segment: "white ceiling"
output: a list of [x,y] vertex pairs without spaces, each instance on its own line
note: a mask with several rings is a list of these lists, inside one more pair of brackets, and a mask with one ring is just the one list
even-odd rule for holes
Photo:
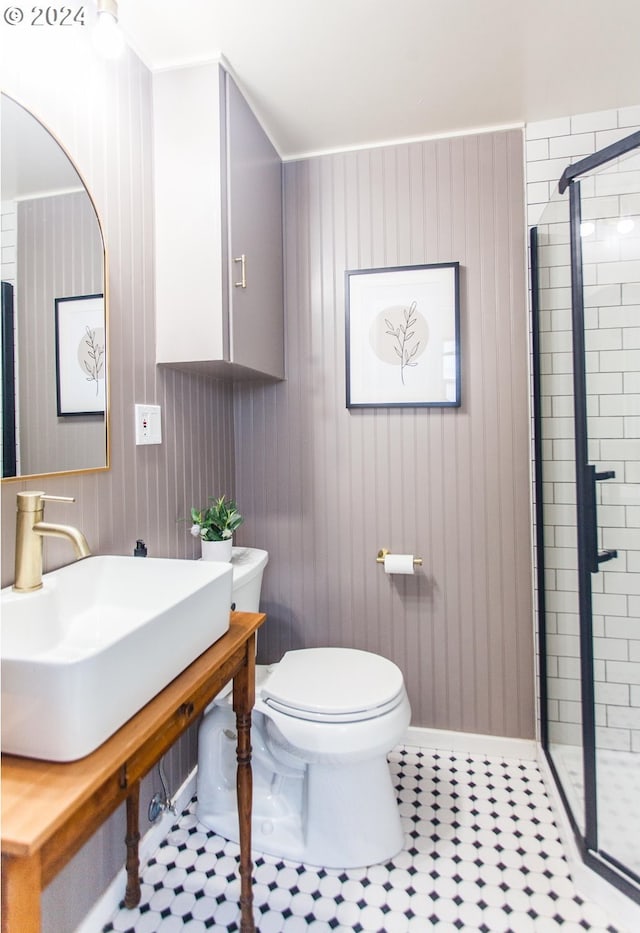
[[631,105],[640,104],[640,0],[119,0],[120,22],[128,42],[152,71],[223,55],[283,158],[404,139],[427,137]]

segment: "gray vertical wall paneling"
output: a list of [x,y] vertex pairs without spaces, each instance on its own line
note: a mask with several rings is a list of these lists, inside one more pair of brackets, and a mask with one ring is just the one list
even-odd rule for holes
[[[470,371],[474,355],[465,348],[471,347],[469,314],[466,309],[461,315],[461,342],[463,349],[463,397],[465,404],[467,424],[463,427],[459,421],[456,442],[458,521],[464,523],[465,528],[457,543],[457,568],[473,568],[473,537],[474,533],[472,508],[474,496],[475,474],[475,453],[472,440],[468,388],[471,384]],[[455,176],[459,180],[454,190],[455,208],[454,241],[452,255],[465,256],[461,285],[461,308],[469,309],[469,295],[474,294],[469,278],[469,266],[474,264],[472,244],[477,236],[474,191],[466,176],[467,166],[475,156],[477,138],[472,137],[455,148]],[[478,676],[477,629],[475,625],[470,633],[461,630],[458,648],[460,661],[460,722],[463,729],[472,729],[473,715],[469,712],[481,704],[481,680]],[[459,574],[460,619],[473,619],[475,612],[475,587],[467,585],[463,576]],[[471,142],[471,157],[468,148],[467,142]]]
[[[55,197],[39,198],[20,203],[18,207],[18,252],[23,255],[26,250],[33,260],[30,264],[18,263],[17,293],[20,297],[19,306],[20,329],[18,338],[20,393],[22,401],[20,431],[22,468],[35,473],[41,471],[43,463],[50,462],[61,468],[71,463],[80,467],[100,463],[102,452],[103,421],[94,419],[58,419],[56,411],[56,383],[54,299],[92,293],[101,288],[101,268],[94,251],[96,241],[93,214],[83,195],[74,193]],[[34,347],[40,348],[36,357],[33,351]],[[43,355],[50,349],[43,364]]]
[[[521,135],[512,131],[321,157],[285,165],[285,230],[288,381],[275,386],[257,385],[235,392],[238,495],[249,519],[241,541],[267,547],[271,555],[263,593],[269,620],[261,639],[260,657],[271,660],[299,644],[347,644],[381,652],[395,660],[404,671],[417,725],[528,737],[533,734],[533,656],[530,593],[525,287],[521,254],[523,247]],[[463,405],[460,410],[346,410],[344,396],[344,269],[457,260],[461,262]],[[380,546],[419,553],[426,559],[423,575],[388,578],[374,560]],[[269,517],[267,505],[283,488],[291,516],[287,524]],[[274,427],[268,442],[256,423],[258,416]],[[248,464],[265,463],[259,480]]]
[[[343,589],[337,627],[347,626],[356,614],[356,607],[364,606],[367,594],[366,567],[372,557],[367,548],[361,546],[359,526],[348,517],[366,514],[365,502],[367,493],[364,448],[361,442],[365,417],[364,413],[350,422],[350,430],[344,430],[349,417],[345,410],[345,322],[339,311],[345,300],[345,277],[338,274],[336,278],[336,339],[338,347],[339,391],[336,400],[336,408],[343,426],[341,435],[342,455],[339,467],[348,480],[340,486],[340,515],[347,516],[347,520],[339,523],[346,536],[347,553],[342,556],[342,566],[347,559],[351,561],[351,578],[340,573]],[[362,225],[363,212],[369,204],[369,197],[363,195],[363,186],[367,181],[368,158],[361,152],[356,159],[344,155],[341,161],[344,180],[340,189],[336,189],[336,198],[341,204],[339,219],[344,231],[342,256],[336,249],[336,266],[351,269],[361,268],[368,260],[363,258],[366,246],[358,231]],[[371,542],[376,549],[384,544]]]
[[[484,419],[473,416],[484,391],[484,361],[482,352],[470,353],[466,348],[480,344],[482,332],[472,331],[473,315],[478,316],[482,282],[478,261],[481,238],[489,233],[483,229],[479,192],[479,137],[470,137],[464,141],[464,175],[461,181],[465,191],[464,267],[461,277],[461,305],[465,309],[461,316],[461,338],[463,351],[462,392],[469,423],[467,435],[467,472],[460,491],[464,497],[467,531],[462,560],[469,572],[465,610],[473,617],[482,616],[486,610],[488,583],[482,566],[472,559],[475,552],[487,546],[482,537],[487,518],[484,498],[477,495],[478,481],[485,458],[486,441]],[[468,690],[472,693],[477,714],[482,722],[489,719],[490,678],[487,671],[489,660],[489,645],[486,633],[478,626],[474,626],[468,634],[465,673],[469,678]],[[465,715],[465,727],[472,717]]]
[[[482,467],[485,492],[483,521],[485,530],[481,540],[483,551],[483,574],[487,581],[485,611],[487,662],[486,676],[490,681],[488,713],[492,721],[501,721],[505,698],[503,686],[504,670],[503,656],[504,644],[500,588],[503,582],[502,561],[502,528],[500,506],[500,495],[503,488],[503,479],[501,475],[499,424],[499,378],[502,363],[498,343],[498,323],[496,319],[496,273],[494,256],[480,249],[480,301],[477,310],[481,329],[482,403],[485,424]],[[486,236],[490,242],[496,242],[497,232],[496,223],[494,146],[482,139],[479,148],[481,177],[480,190],[480,215],[482,236]],[[511,392],[510,383],[506,382],[505,387]]]
[[[519,409],[527,408],[527,418],[514,424],[513,457],[519,474],[517,488],[514,483],[513,498],[513,510],[521,510],[521,503],[516,498],[525,481],[530,489],[532,485],[532,466],[531,453],[533,436],[530,429],[531,394],[530,389],[530,376],[526,379],[526,374],[531,372],[520,356],[518,379],[517,389],[519,396],[517,402]],[[517,595],[519,599],[518,612],[522,611],[524,594],[531,584],[532,570],[532,558],[534,535],[534,509],[529,496],[529,508],[526,523],[520,519],[516,541],[517,555],[517,569],[519,576]],[[512,325],[511,338],[511,345],[514,350],[523,340],[523,331],[527,331],[525,337],[527,360],[530,352],[529,315],[527,310],[517,328]],[[528,293],[529,284],[527,262],[528,258],[525,223],[525,242],[523,251],[513,250],[512,261],[515,267],[519,267],[524,287],[524,291]],[[517,631],[518,653],[521,658],[529,649],[530,641],[529,632],[522,633]],[[522,210],[520,204],[511,203],[511,229],[520,229]],[[525,464],[516,452],[526,446],[530,456]],[[517,306],[517,295],[513,282],[510,301]],[[527,685],[519,681],[519,689],[527,690]],[[515,163],[519,172],[524,171]]]
[[[518,617],[517,596],[518,572],[518,557],[524,557],[530,563],[530,550],[525,555],[518,552],[519,537],[514,533],[509,544],[505,530],[517,527],[514,491],[518,481],[518,464],[514,454],[514,437],[520,427],[513,417],[514,410],[520,411],[519,424],[527,422],[528,407],[526,399],[518,389],[527,379],[527,372],[522,352],[527,346],[521,342],[521,353],[514,356],[512,315],[518,305],[514,306],[513,277],[497,276],[498,364],[506,374],[514,396],[508,399],[507,393],[498,388],[498,396],[501,467],[499,478],[499,506],[503,573],[500,580],[503,656],[504,704],[510,696],[518,697],[519,685],[517,677],[518,646],[517,629],[510,624],[510,620]],[[512,252],[513,236],[510,200],[500,198],[501,188],[511,189],[511,162],[508,149],[508,137],[496,139],[494,180],[495,188],[494,200],[497,211],[497,242],[506,244],[510,266],[518,269],[518,255]],[[525,284],[521,273],[519,277],[522,288],[520,303],[525,292]],[[520,316],[523,323],[526,317],[525,309],[519,304]],[[513,572],[505,572],[511,561]]]

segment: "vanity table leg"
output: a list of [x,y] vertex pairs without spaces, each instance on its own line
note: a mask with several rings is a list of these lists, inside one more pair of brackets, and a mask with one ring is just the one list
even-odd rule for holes
[[233,704],[236,715],[237,747],[237,788],[240,853],[240,883],[241,933],[254,933],[251,846],[252,787],[251,750],[251,717],[255,696],[255,635],[246,644],[247,651],[246,662],[233,680]]
[[33,857],[18,858],[7,856],[2,856],[2,914],[1,927],[2,933],[40,933],[41,925],[41,867],[40,856],[37,852]]
[[140,781],[136,781],[131,785],[126,801],[127,831],[125,840],[127,852],[126,863],[127,882],[124,901],[125,907],[130,909],[136,907],[140,901],[141,893],[139,870],[139,809]]

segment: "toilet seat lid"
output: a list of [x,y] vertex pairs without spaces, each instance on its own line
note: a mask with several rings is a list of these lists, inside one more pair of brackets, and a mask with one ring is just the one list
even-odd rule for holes
[[355,649],[341,648],[313,648],[287,652],[262,687],[261,694],[266,703],[279,711],[298,718],[326,721],[351,721],[379,716],[398,705],[404,694],[403,674],[393,662],[376,654]]

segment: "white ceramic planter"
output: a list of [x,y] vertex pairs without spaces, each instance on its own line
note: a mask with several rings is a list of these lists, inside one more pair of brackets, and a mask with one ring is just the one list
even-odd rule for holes
[[232,537],[222,541],[201,541],[202,553],[202,559],[211,561],[230,562],[232,555]]

